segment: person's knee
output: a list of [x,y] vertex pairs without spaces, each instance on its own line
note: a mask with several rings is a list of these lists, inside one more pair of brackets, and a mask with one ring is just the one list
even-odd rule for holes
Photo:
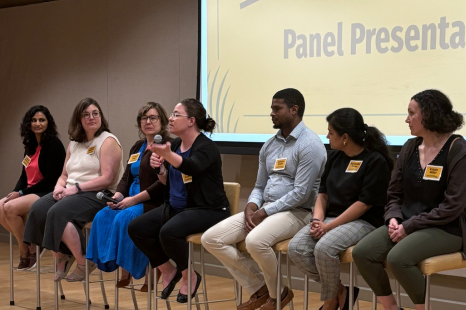
[[406,253],[400,253],[397,251],[393,251],[393,250],[388,253],[386,261],[387,261],[387,265],[389,269],[395,272],[403,269],[409,267],[409,263],[407,259]]
[[250,232],[245,239],[246,248],[249,254],[254,257],[255,256],[260,255],[270,250],[271,246],[271,245],[266,242],[261,237],[259,234],[255,234],[252,232]]
[[127,230],[129,236],[133,241],[138,238],[139,232],[140,227],[141,229],[141,225],[138,224],[138,222],[137,218],[129,222],[129,224]]
[[208,229],[205,233],[204,232],[201,238],[201,242],[204,248],[208,250],[209,251],[218,247],[219,244],[220,246],[222,242],[216,238],[215,239],[215,235],[212,229]]
[[352,254],[353,261],[354,260],[357,264],[360,263],[364,263],[370,256],[370,249],[368,252],[368,248],[364,246],[364,244],[360,242],[358,244],[357,243],[353,249]]
[[317,242],[315,247],[314,248],[314,253],[315,257],[330,257],[335,255],[335,253],[333,253],[331,245],[327,244],[324,242]]
[[3,211],[6,217],[11,217],[16,215],[15,213],[16,205],[14,201],[14,200],[8,202],[3,205]]

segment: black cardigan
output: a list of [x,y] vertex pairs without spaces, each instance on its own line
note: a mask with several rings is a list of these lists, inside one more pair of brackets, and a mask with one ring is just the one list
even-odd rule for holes
[[[229,203],[224,190],[222,171],[222,162],[219,150],[214,142],[202,133],[195,139],[191,149],[189,157],[183,158],[181,165],[176,169],[184,174],[192,177],[192,182],[186,184],[187,198],[187,208],[192,209],[196,208],[201,209],[214,209],[229,208]],[[171,149],[174,153],[179,148],[182,142],[180,138],[176,138],[171,144]],[[165,202],[169,205],[169,191],[170,187],[168,173],[165,191]]]
[[39,155],[38,162],[39,169],[43,177],[44,178],[31,187],[27,187],[28,185],[26,171],[24,165],[22,168],[22,173],[13,191],[17,191],[22,190],[23,195],[32,194],[42,192],[49,192],[53,191],[55,185],[62,172],[66,156],[66,151],[61,141],[56,136],[44,144]]
[[[164,201],[164,184],[159,181],[157,174],[154,169],[150,166],[150,159],[152,152],[146,149],[142,155],[139,171],[140,189],[142,193],[145,189],[150,196],[150,200],[144,201],[143,204],[144,213],[161,205]],[[117,187],[116,192],[120,192],[123,196],[128,197],[130,188],[134,178],[131,172],[131,164],[127,164],[124,174]],[[138,153],[145,140],[138,140],[133,146],[130,151],[130,155]],[[165,138],[164,143],[171,138]]]

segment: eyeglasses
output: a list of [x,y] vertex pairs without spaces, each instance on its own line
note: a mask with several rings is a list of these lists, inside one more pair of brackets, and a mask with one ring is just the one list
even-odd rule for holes
[[160,118],[160,116],[156,115],[152,115],[150,116],[142,116],[140,120],[141,120],[141,123],[144,123],[148,121],[146,120],[150,120],[151,123],[153,123],[157,122]]
[[175,119],[181,116],[186,117],[190,118],[188,117],[191,117],[187,115],[183,115],[176,112],[174,112],[170,114],[169,118],[173,118]]
[[91,116],[92,115],[93,118],[99,118],[100,116],[100,112],[96,110],[92,112],[92,114],[89,113],[87,112],[82,113],[82,118],[87,119],[89,119]]

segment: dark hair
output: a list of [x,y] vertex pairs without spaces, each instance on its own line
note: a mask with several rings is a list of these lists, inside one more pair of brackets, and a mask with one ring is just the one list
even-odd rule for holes
[[305,101],[303,95],[297,90],[293,88],[288,88],[278,91],[273,97],[273,99],[283,99],[287,106],[290,108],[297,104],[298,108],[298,115],[302,120],[303,114],[304,116],[305,105]]
[[461,128],[464,124],[463,115],[457,112],[453,111],[453,107],[448,97],[440,91],[432,89],[425,90],[413,96],[411,99],[417,102],[421,110],[422,120],[422,124],[425,129],[435,132],[442,133],[451,133]]
[[110,132],[107,121],[105,118],[101,108],[98,103],[94,99],[90,98],[85,98],[79,102],[75,108],[70,121],[68,131],[69,136],[70,140],[75,141],[79,143],[87,141],[86,134],[82,126],[82,113],[91,105],[96,106],[99,111],[100,116],[101,120],[101,126],[95,134],[95,137],[99,136],[103,131]]
[[376,127],[368,126],[365,124],[362,116],[358,111],[352,108],[342,108],[333,112],[327,116],[326,120],[338,134],[341,136],[346,133],[355,143],[370,151],[375,151],[381,153],[387,161],[390,171],[394,168],[394,163],[390,155],[385,137]]
[[212,133],[217,123],[209,116],[207,116],[207,113],[201,102],[197,100],[192,98],[181,100],[181,104],[185,107],[186,112],[189,117],[195,117],[195,123],[198,129],[207,132]]
[[20,133],[23,140],[25,151],[27,155],[31,155],[35,153],[35,150],[38,145],[35,134],[31,129],[31,125],[32,119],[37,112],[42,112],[45,116],[48,122],[46,130],[42,133],[41,138],[41,145],[44,145],[45,143],[58,136],[57,127],[53,118],[51,114],[46,106],[37,105],[30,108],[25,114],[21,122],[20,127]]
[[144,138],[144,134],[141,129],[141,119],[150,109],[154,109],[158,112],[159,116],[159,120],[161,124],[161,130],[159,134],[163,137],[168,137],[169,133],[167,129],[169,120],[166,112],[162,105],[158,103],[153,102],[149,102],[141,108],[138,113],[137,118],[137,126],[139,130],[139,136],[140,138]]

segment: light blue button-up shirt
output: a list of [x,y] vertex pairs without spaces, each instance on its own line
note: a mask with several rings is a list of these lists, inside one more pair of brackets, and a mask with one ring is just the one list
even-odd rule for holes
[[[260,208],[265,202],[264,211],[269,215],[279,212],[297,208],[304,208],[310,211],[315,202],[318,192],[321,176],[324,170],[327,156],[326,150],[320,138],[301,121],[294,129],[288,137],[284,138],[280,130],[277,134],[268,140],[261,149],[259,156],[259,165],[256,183],[254,188],[249,197],[248,202],[254,203]],[[286,158],[286,164],[284,170],[274,170],[276,159]]]

